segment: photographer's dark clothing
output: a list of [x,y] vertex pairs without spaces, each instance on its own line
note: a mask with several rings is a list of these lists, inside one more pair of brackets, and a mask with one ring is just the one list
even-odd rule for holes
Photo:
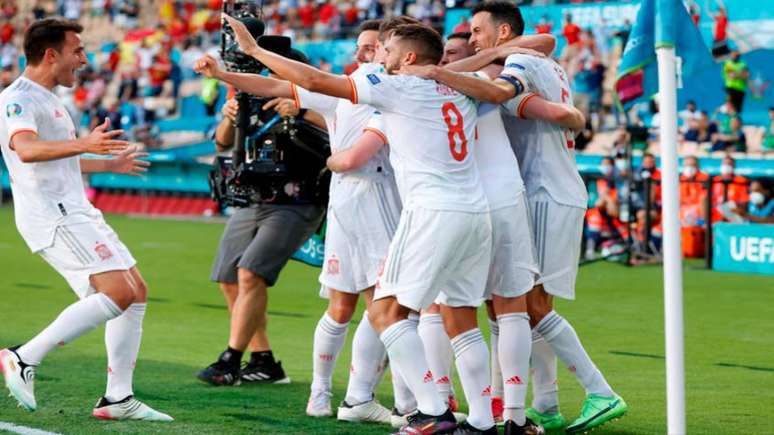
[[280,272],[295,251],[302,246],[317,229],[324,215],[324,208],[312,205],[283,205],[264,204],[253,207],[237,209],[226,225],[213,266],[211,280],[224,283],[238,283],[237,268],[245,268],[260,276],[271,286],[275,284]]

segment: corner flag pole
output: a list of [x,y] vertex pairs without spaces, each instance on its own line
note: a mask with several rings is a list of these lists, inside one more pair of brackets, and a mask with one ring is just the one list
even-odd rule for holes
[[683,306],[682,261],[681,238],[679,216],[679,199],[677,116],[676,88],[677,83],[675,47],[664,46],[656,48],[658,67],[658,74],[661,121],[660,143],[662,168],[664,241],[663,254],[666,357],[667,411],[667,434],[672,435],[686,435],[685,406]]

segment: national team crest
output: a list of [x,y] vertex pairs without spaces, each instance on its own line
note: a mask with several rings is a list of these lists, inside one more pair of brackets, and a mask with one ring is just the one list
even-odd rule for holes
[[21,116],[23,110],[21,105],[17,103],[11,103],[7,105],[6,110],[7,117],[10,118],[14,117]]
[[327,273],[331,275],[338,275],[340,272],[340,264],[338,259],[334,257],[328,260],[327,265]]
[[106,244],[98,242],[95,247],[94,250],[101,260],[104,261],[110,259],[113,255],[112,251],[109,248]]

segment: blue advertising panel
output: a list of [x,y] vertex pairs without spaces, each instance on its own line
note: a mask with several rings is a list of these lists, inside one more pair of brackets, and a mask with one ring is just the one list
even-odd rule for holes
[[713,226],[714,241],[713,246],[713,269],[719,271],[756,273],[770,275],[774,275],[774,225],[768,224],[740,224],[718,223]]

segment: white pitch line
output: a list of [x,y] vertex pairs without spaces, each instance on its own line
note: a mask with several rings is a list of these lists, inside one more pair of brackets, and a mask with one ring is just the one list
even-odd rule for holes
[[57,433],[28,427],[0,421],[0,430],[18,434],[23,435],[62,435]]

